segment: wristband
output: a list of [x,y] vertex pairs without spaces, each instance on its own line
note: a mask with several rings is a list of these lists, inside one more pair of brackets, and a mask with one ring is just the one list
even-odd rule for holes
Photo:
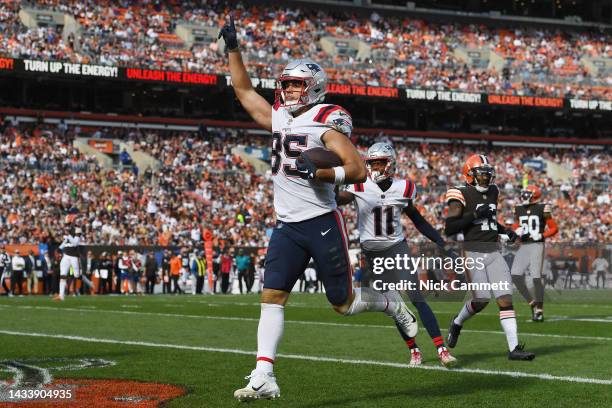
[[338,167],[333,167],[335,177],[334,184],[338,185],[342,185],[344,183],[345,177],[345,169],[341,166],[336,166]]

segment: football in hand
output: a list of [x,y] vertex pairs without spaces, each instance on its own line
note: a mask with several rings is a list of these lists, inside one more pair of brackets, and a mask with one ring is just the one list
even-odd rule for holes
[[322,148],[314,148],[302,152],[300,156],[297,160],[300,161],[302,160],[302,156],[307,156],[317,168],[323,169],[327,169],[342,165],[343,164],[339,156],[333,152],[329,150]]

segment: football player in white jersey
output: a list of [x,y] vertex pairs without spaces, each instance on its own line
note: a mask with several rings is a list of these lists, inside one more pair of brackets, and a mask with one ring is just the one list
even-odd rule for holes
[[[358,227],[362,252],[365,256],[367,275],[371,277],[375,258],[386,259],[394,259],[398,256],[410,255],[410,250],[404,236],[401,223],[401,213],[406,214],[420,232],[443,249],[446,244],[440,235],[422,216],[413,203],[416,196],[416,187],[412,181],[394,178],[396,163],[395,152],[391,144],[378,142],[372,145],[368,150],[365,161],[368,172],[368,177],[365,183],[359,183],[347,186],[346,191],[340,191],[336,197],[338,204],[343,205],[355,201],[358,212]],[[436,318],[423,296],[418,286],[419,282],[417,271],[403,269],[391,271],[382,280],[406,279],[415,283],[416,289],[407,291],[408,296],[415,307],[436,348],[442,366],[454,366],[457,361],[447,350]],[[422,361],[421,353],[414,338],[406,335],[400,328],[400,333],[411,351],[411,365],[420,365]]]
[[79,235],[81,230],[70,226],[59,248],[62,251],[63,255],[60,262],[60,271],[59,294],[54,297],[54,300],[63,301],[64,299],[68,276],[71,268],[72,268],[74,280],[80,278],[80,269],[79,254],[81,242]]
[[[316,265],[317,272],[326,289],[327,298],[337,312],[344,315],[353,315],[366,311],[377,311],[386,313],[406,332],[413,336],[417,330],[417,321],[400,298],[391,298],[365,287],[365,292],[373,292],[362,298],[362,289],[352,289],[352,271],[348,253],[348,239],[341,212],[337,208],[333,186],[366,181],[366,167],[349,138],[352,128],[351,116],[339,106],[321,103],[326,93],[327,77],[322,68],[312,60],[295,60],[288,63],[277,82],[276,99],[273,106],[255,91],[242,61],[232,16],[221,31],[229,57],[229,67],[235,92],[243,107],[258,124],[272,133],[272,175],[277,226],[272,233],[266,256],[264,287],[261,298],[261,311],[257,336],[258,347],[256,365],[250,376],[246,387],[235,391],[234,396],[241,401],[264,398],[275,398],[281,395],[273,371],[273,367],[277,346],[282,336],[284,323],[284,306],[295,283],[312,258]],[[328,169],[319,169],[306,157],[303,162],[295,162],[301,152],[316,147],[323,147],[337,154],[344,165]]]

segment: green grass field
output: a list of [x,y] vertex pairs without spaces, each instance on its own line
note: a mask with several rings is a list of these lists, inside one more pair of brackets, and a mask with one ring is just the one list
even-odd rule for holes
[[[374,312],[348,318],[335,315],[321,295],[293,294],[285,312],[285,331],[275,369],[281,390],[281,400],[253,402],[259,406],[296,407],[489,407],[608,407],[612,406],[612,291],[548,293],[545,324],[529,323],[529,308],[523,303],[517,304],[520,338],[537,356],[533,362],[511,362],[506,359],[506,345],[495,307],[490,306],[466,325],[454,354],[461,362],[456,369],[447,370],[439,366],[433,346],[425,331],[421,331],[418,340],[426,362],[422,368],[407,368],[409,354],[390,319]],[[44,297],[2,298],[0,304],[1,377],[6,380],[15,377],[19,367],[26,379],[47,373],[55,379],[75,378],[132,380],[177,385],[184,389],[185,394],[163,405],[171,407],[223,407],[240,405],[233,398],[233,391],[247,383],[243,379],[254,366],[259,309],[257,296],[159,296],[149,297],[70,297],[61,304]],[[431,301],[445,335],[448,322],[461,305],[456,301]],[[139,398],[109,406],[140,406]],[[107,361],[77,369],[92,358]],[[99,402],[89,406],[108,406]]]

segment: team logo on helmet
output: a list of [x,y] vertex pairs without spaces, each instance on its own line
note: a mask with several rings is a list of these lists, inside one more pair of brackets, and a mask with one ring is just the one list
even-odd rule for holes
[[[327,76],[324,70],[317,64],[313,61],[308,59],[291,60],[286,66],[277,81],[275,93],[275,105],[283,107],[290,112],[294,112],[302,107],[323,102],[325,96],[327,92]],[[298,98],[288,98],[288,94],[286,90],[287,84],[291,81],[298,81],[302,83],[302,88]]]
[[321,67],[316,64],[312,63],[309,63],[305,64],[311,71],[311,72],[314,76],[316,73],[321,71]]

